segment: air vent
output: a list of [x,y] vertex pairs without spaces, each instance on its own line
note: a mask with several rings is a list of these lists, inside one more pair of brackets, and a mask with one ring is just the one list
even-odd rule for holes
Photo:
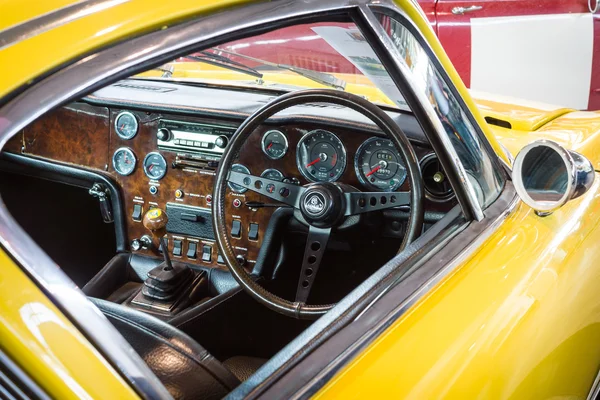
[[488,116],[486,116],[485,119],[488,124],[495,125],[504,128],[508,129],[512,129],[512,126],[510,122],[496,118]]
[[430,198],[437,200],[446,200],[450,198],[454,195],[451,186],[441,165],[437,157],[433,154],[429,154],[421,160],[420,164],[424,183],[425,189]]
[[122,83],[118,83],[113,85],[114,86],[119,87],[136,90],[149,91],[153,92],[162,93],[170,92],[176,90],[175,88],[167,88],[156,86],[143,85],[139,84]]

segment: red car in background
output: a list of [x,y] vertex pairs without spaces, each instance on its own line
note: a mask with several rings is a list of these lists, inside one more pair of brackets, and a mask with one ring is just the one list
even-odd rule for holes
[[[485,93],[507,96],[584,110],[600,110],[600,24],[597,15],[592,12],[596,7],[596,0],[477,0],[469,1],[447,0],[418,0],[439,39],[467,87],[478,92],[478,97],[485,97]],[[322,72],[360,73],[352,64],[332,48],[310,28],[319,24],[313,24],[283,29],[257,37],[250,43],[245,40],[228,43],[226,50],[280,64],[302,65],[309,69]],[[287,53],[273,53],[271,44],[276,43],[280,46],[287,41],[294,42]],[[256,68],[257,64],[239,59]]]

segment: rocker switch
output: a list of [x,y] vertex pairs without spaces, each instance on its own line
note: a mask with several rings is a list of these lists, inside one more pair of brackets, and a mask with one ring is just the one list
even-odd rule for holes
[[141,221],[142,219],[142,205],[138,204],[134,204],[133,212],[132,215],[132,219],[135,221]]
[[202,257],[202,261],[207,262],[211,262],[212,247],[207,245],[205,245],[204,247],[203,245]]
[[251,223],[249,227],[249,229],[248,238],[251,240],[258,240],[259,230],[259,225],[254,223]]
[[191,259],[195,259],[196,258],[197,250],[197,243],[193,242],[189,242],[188,245],[187,257]]
[[240,238],[241,236],[241,221],[237,220],[233,220],[232,224],[231,235],[236,238]]
[[173,255],[176,256],[181,256],[182,254],[182,241],[180,240],[174,240],[173,243]]

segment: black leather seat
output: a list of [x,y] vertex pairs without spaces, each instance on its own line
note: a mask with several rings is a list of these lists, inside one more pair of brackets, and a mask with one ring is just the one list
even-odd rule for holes
[[[144,360],[169,391],[175,399],[221,399],[240,384],[240,380],[205,349],[184,333],[161,320],[124,306],[95,298],[89,298],[106,316]],[[246,371],[243,375],[247,376],[252,372]]]

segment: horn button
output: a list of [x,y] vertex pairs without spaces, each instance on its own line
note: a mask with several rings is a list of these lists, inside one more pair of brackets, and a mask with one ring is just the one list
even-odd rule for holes
[[345,207],[345,200],[342,189],[336,185],[331,183],[316,183],[309,186],[300,199],[300,208],[302,215],[308,223],[316,227],[323,228],[331,227],[338,223],[342,218]]

